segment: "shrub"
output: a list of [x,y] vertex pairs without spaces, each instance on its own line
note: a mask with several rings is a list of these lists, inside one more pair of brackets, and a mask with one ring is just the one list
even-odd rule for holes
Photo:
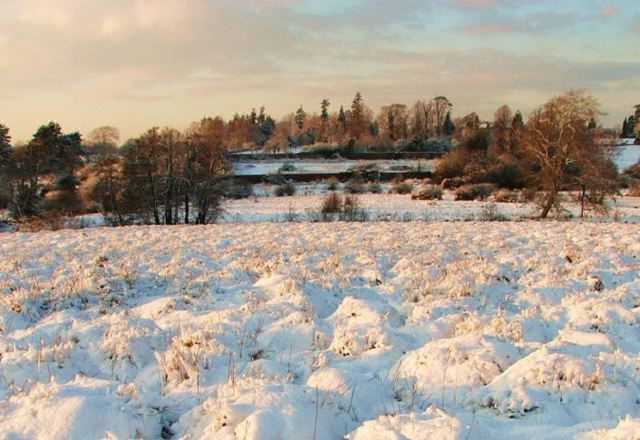
[[467,182],[463,179],[451,178],[447,178],[443,180],[442,181],[440,185],[443,190],[446,189],[455,189],[461,187]]
[[359,173],[354,173],[353,177],[347,181],[344,187],[345,192],[352,194],[357,194],[364,193],[365,189],[362,179]]
[[289,204],[288,210],[284,217],[286,222],[294,222],[298,221],[299,216],[292,204]]
[[499,189],[494,196],[495,202],[504,203],[515,203],[519,202],[520,198],[519,194],[514,191],[510,191],[506,189]]
[[398,182],[393,185],[390,191],[391,193],[404,194],[410,194],[413,190],[413,184],[407,181],[402,181],[404,182]]
[[347,195],[342,198],[334,192],[324,197],[321,205],[319,215],[312,214],[308,214],[309,221],[333,221],[336,217],[342,221],[364,221],[368,220],[368,215],[365,209],[361,208],[359,201],[356,196],[351,196]]
[[523,185],[523,174],[521,170],[517,165],[511,164],[500,164],[490,168],[487,174],[487,180],[502,188],[521,188]]
[[332,219],[334,215],[339,214],[342,208],[342,202],[340,197],[334,191],[332,193],[324,197],[321,207],[320,211],[322,219],[326,221]]
[[345,221],[359,221],[363,222],[368,220],[368,216],[366,211],[360,207],[360,204],[358,198],[354,196],[345,196],[344,198],[340,220]]
[[470,153],[465,149],[461,147],[457,147],[446,154],[438,161],[435,167],[434,174],[435,179],[439,182],[443,180],[443,179],[459,177],[464,175],[464,169],[470,161]]
[[253,188],[250,183],[242,182],[230,182],[223,190],[223,195],[228,198],[234,199],[238,199],[247,198],[253,195]]
[[631,197],[640,197],[640,181],[636,181],[631,185],[627,195]]
[[334,191],[338,189],[339,182],[337,178],[336,177],[332,177],[327,180],[327,189],[331,191]]
[[464,140],[464,147],[470,151],[476,151],[483,152],[487,151],[489,147],[491,142],[488,130],[479,130],[471,136]]
[[64,217],[60,212],[48,211],[35,216],[27,217],[23,218],[15,223],[16,230],[20,232],[37,232],[43,230],[55,231],[64,228]]
[[412,194],[412,200],[442,200],[443,191],[438,187],[433,185],[429,185],[421,188],[417,191]]
[[498,209],[497,205],[494,203],[487,203],[483,208],[481,214],[481,220],[486,221],[504,221],[508,220],[507,217],[502,214]]
[[367,190],[368,192],[378,194],[382,192],[382,188],[379,182],[375,181],[374,182],[370,182],[367,187]]
[[290,182],[286,182],[282,184],[278,186],[277,186],[274,192],[275,196],[279,197],[286,196],[291,196],[295,194],[296,190],[296,188],[294,184]]
[[411,142],[407,143],[402,149],[405,151],[417,151],[440,152],[448,152],[451,148],[451,143],[449,139],[434,139],[414,138]]
[[280,173],[279,172],[277,173],[271,173],[265,176],[264,177],[263,179],[265,183],[269,183],[273,185],[282,185],[286,183],[287,183],[286,177]]
[[465,185],[456,190],[455,195],[455,200],[485,200],[493,193],[494,189],[491,185],[485,184],[481,184],[477,185]]
[[292,172],[296,170],[296,168],[293,164],[289,162],[285,162],[279,169],[278,172]]

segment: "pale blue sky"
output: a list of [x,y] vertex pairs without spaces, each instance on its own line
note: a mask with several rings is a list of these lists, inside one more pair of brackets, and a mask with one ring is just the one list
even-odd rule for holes
[[202,116],[220,114],[226,117],[264,105],[276,118],[295,110],[301,103],[308,112],[317,111],[322,98],[330,98],[333,110],[348,104],[358,89],[373,110],[394,101],[410,105],[417,99],[443,94],[452,100],[456,117],[474,110],[487,119],[503,103],[527,113],[554,95],[571,88],[584,88],[602,102],[606,125],[618,124],[640,101],[640,8],[637,1],[562,0],[550,1],[466,0],[415,1],[374,0],[370,1],[207,0],[0,0],[0,121],[10,126],[15,140],[27,140],[39,125],[55,118],[66,131],[79,130],[84,133],[100,125],[114,125],[122,131],[124,140],[154,125],[171,125],[181,129]]

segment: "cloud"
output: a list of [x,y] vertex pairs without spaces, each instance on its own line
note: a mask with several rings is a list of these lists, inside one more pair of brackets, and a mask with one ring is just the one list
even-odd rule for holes
[[606,18],[609,18],[614,16],[618,14],[618,9],[615,5],[609,4],[604,6],[601,10],[601,15]]
[[453,5],[459,9],[470,10],[479,10],[484,9],[498,5],[502,3],[502,0],[453,0]]
[[[504,102],[529,103],[572,87],[585,87],[611,97],[611,106],[627,106],[618,87],[638,87],[638,64],[583,61],[618,58],[596,46],[581,62],[548,55],[562,52],[566,39],[599,45],[603,22],[600,8],[576,12],[570,7],[528,5],[513,9],[496,0],[434,2],[424,0],[397,2],[390,0],[313,2],[290,0],[260,2],[227,0],[6,0],[0,7],[0,96],[9,97],[13,111],[11,117],[24,133],[32,133],[35,123],[52,117],[74,121],[79,130],[91,129],[105,121],[122,127],[125,137],[162,122],[180,124],[213,112],[228,116],[263,104],[277,117],[301,105],[314,109],[325,96],[336,106],[349,103],[357,89],[374,109],[395,100],[409,104],[416,99],[442,93],[455,97],[456,111],[492,111]],[[629,54],[625,38],[614,49]]]
[[457,30],[472,35],[487,35],[511,33],[529,34],[540,35],[541,32],[569,32],[572,28],[581,24],[588,20],[588,17],[580,15],[573,11],[532,11],[515,16],[502,12],[489,15],[483,15],[469,23],[455,28]]

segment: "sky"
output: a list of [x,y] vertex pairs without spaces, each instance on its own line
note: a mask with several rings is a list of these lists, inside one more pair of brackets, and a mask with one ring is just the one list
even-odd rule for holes
[[445,94],[453,104],[454,117],[475,111],[484,119],[491,119],[494,111],[504,103],[527,114],[553,96],[573,88],[585,89],[599,100],[606,114],[601,120],[605,126],[618,126],[640,101],[640,6],[636,0],[431,0],[322,0],[0,0],[0,122],[10,127],[14,141],[27,141],[39,126],[53,119],[66,131],[86,133],[99,126],[110,125],[120,129],[122,142],[156,125],[183,128],[205,116],[221,115],[226,118],[264,105],[268,113],[278,118],[303,106],[308,113],[319,111],[321,99],[329,98],[333,112],[348,106],[357,90],[374,111],[389,103],[413,104],[417,100]]

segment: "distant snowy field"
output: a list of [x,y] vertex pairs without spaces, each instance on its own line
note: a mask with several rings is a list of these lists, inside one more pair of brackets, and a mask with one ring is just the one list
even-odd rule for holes
[[640,162],[640,145],[626,144],[618,147],[618,151],[615,157],[614,156],[614,161],[618,168],[621,170],[628,168]]
[[184,438],[261,439],[633,439],[640,437],[640,229],[631,223],[523,222],[299,223],[268,223],[197,226],[107,228],[30,234],[0,233],[0,439]]
[[374,167],[380,171],[422,170],[427,171],[432,170],[436,160],[419,160],[415,159],[399,160],[345,160],[341,159],[311,160],[306,159],[302,160],[293,159],[289,160],[282,160],[275,159],[271,160],[250,161],[242,162],[233,162],[233,168],[234,174],[239,176],[248,175],[259,175],[274,174],[279,172],[284,165],[292,168],[283,173],[340,173],[349,171],[355,168],[370,167]]
[[[483,220],[488,205],[495,207],[497,213],[510,220],[520,220],[534,217],[539,214],[539,209],[534,203],[499,203],[475,201],[454,201],[455,195],[451,192],[445,192],[443,200],[433,201],[412,200],[410,195],[388,194],[360,194],[356,196],[361,206],[366,210],[370,221],[390,220],[395,221],[408,221],[417,220],[436,221]],[[253,188],[258,197],[226,201],[224,205],[225,213],[222,222],[281,222],[292,218],[299,221],[306,221],[318,211],[327,192],[323,183],[318,185],[298,185],[296,196],[278,197],[271,197],[274,187],[266,185],[257,185]],[[603,221],[612,221],[615,216],[619,221],[640,223],[640,197],[621,197],[609,202],[609,213],[603,217],[590,211],[586,213],[590,220]],[[570,201],[564,205],[568,212],[575,217],[580,215],[579,205]],[[383,191],[388,191],[389,185],[383,185]],[[571,199],[566,194],[564,199]]]

